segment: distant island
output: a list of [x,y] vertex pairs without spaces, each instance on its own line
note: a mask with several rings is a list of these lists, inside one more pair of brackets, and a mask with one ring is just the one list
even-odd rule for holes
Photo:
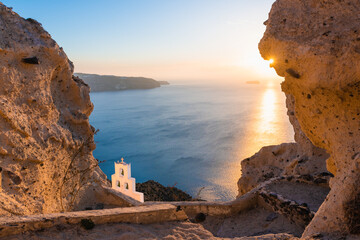
[[166,81],[157,81],[161,84],[159,85],[170,85],[170,83]]
[[150,89],[159,87],[162,85],[169,85],[168,81],[157,81],[153,79],[149,78],[139,77],[128,77],[108,75],[87,74],[85,73],[74,73],[74,75],[82,79],[85,83],[89,85],[91,89],[91,92],[117,91],[125,90],[138,89]]

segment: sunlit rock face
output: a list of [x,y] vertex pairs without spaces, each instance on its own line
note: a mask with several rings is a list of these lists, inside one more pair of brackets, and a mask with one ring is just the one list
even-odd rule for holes
[[20,17],[10,9],[0,3],[0,215],[19,215],[45,212],[65,211],[83,208],[97,203],[96,194],[102,189],[100,185],[107,185],[106,177],[97,166],[98,162],[92,157],[92,152],[95,147],[93,140],[94,130],[89,123],[88,118],[93,109],[89,94],[89,87],[79,79],[72,76],[73,66],[63,51],[43,28],[39,23],[31,19],[26,20]]
[[359,219],[348,213],[357,211],[348,207],[350,202],[358,201],[359,197],[360,155],[360,64],[360,2],[355,0],[332,1],[318,0],[303,1],[299,0],[279,0],[274,3],[270,13],[265,34],[259,45],[260,51],[264,59],[274,58],[273,66],[279,75],[285,77],[282,87],[283,91],[294,98],[295,108],[294,112],[302,131],[311,141],[314,145],[325,149],[331,155],[327,162],[327,169],[336,176],[330,181],[331,191],[327,198],[305,231],[304,237],[319,232],[333,234],[339,233],[344,234],[359,233],[359,228],[353,225],[359,225]]

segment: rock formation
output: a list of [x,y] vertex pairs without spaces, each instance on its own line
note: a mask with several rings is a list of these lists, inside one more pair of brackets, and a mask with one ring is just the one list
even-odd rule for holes
[[[360,233],[360,192],[358,185],[360,178],[360,69],[356,64],[360,57],[360,4],[354,0],[277,0],[272,7],[264,36],[259,45],[260,51],[264,59],[274,59],[273,66],[279,75],[285,77],[282,87],[287,97],[288,114],[295,131],[295,143],[266,147],[252,157],[243,161],[242,166],[243,175],[239,182],[239,195],[247,194],[250,200],[242,198],[246,203],[254,201],[264,202],[279,213],[303,222],[306,227],[303,238],[325,235],[340,236]],[[89,87],[79,78],[73,76],[73,66],[63,51],[37,21],[20,17],[10,9],[0,3],[0,182],[0,215],[20,215],[75,210],[93,207],[102,209],[102,204],[125,204],[105,189],[109,183],[91,154],[95,147],[93,137],[96,131],[89,123],[88,118],[93,108],[89,95]],[[326,196],[326,180],[312,176],[324,175],[326,168],[334,176],[330,182],[331,192],[317,211],[319,203],[310,205],[284,198],[290,186],[302,187],[302,181],[310,181],[307,188]],[[248,191],[264,182],[255,194]],[[269,221],[276,215],[270,212]],[[312,181],[319,185],[312,187]],[[294,174],[298,176],[292,183]]]
[[107,185],[106,177],[98,167],[98,162],[92,155],[95,145],[93,141],[95,130],[89,123],[88,118],[93,109],[89,94],[90,88],[80,79],[73,76],[73,65],[69,60],[64,52],[35,19],[23,19],[9,8],[0,3],[0,125],[0,215],[18,215],[64,211],[75,209],[81,209],[102,202],[101,196],[104,191],[103,186]]
[[166,187],[155,181],[151,180],[149,180],[149,181],[141,183],[136,183],[136,187],[137,191],[144,193],[144,200],[147,201],[191,201],[193,200],[191,196],[185,192],[175,187]]
[[[292,122],[295,128],[302,128],[297,133],[297,141],[306,137],[317,147],[325,149],[330,155],[327,161],[327,168],[334,176],[330,182],[331,191],[311,222],[304,232],[303,237],[308,237],[318,233],[334,236],[340,235],[359,234],[360,230],[359,225],[360,221],[358,211],[360,192],[358,186],[360,178],[360,143],[360,68],[356,65],[360,58],[360,5],[358,1],[352,0],[337,1],[333,0],[278,0],[273,4],[268,20],[264,23],[268,26],[259,46],[263,59],[274,59],[273,67],[279,75],[285,77],[282,87],[293,107]],[[294,124],[295,117],[299,123]]]

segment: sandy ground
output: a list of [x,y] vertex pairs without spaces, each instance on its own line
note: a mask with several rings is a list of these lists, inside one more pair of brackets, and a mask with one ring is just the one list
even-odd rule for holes
[[226,240],[230,239],[239,240],[271,240],[275,239],[284,240],[289,240],[293,238],[286,234],[273,235],[271,234],[258,237],[240,238],[242,237],[230,238],[214,237],[212,233],[208,231],[200,224],[196,224],[189,222],[172,222],[168,223],[143,225],[131,224],[110,224],[95,226],[95,228],[91,230],[86,230],[79,226],[65,227],[57,227],[35,232],[28,232],[22,235],[16,235],[11,237],[1,238],[1,240],[71,240],[77,239],[84,240],[145,240],[151,240],[156,239],[173,240],[192,239],[190,240],[207,239],[222,239]]
[[110,224],[95,226],[95,228],[91,230],[86,230],[79,226],[55,227],[41,231],[24,233],[24,235],[18,235],[11,237],[6,237],[7,240],[18,240],[22,239],[31,240],[46,240],[72,240],[77,239],[96,240],[100,239],[109,240],[115,240],[160,239],[168,240],[187,239],[214,239],[214,236],[208,231],[204,229],[201,225],[188,222],[170,222],[168,223],[143,225],[131,224]]
[[283,216],[269,211],[262,208],[257,208],[246,212],[243,212],[238,215],[226,218],[216,217],[207,217],[206,221],[202,224],[204,228],[212,232],[214,236],[226,238],[231,238],[245,236],[256,236],[268,234],[287,233],[291,234],[295,236],[300,236],[304,229],[296,225]]

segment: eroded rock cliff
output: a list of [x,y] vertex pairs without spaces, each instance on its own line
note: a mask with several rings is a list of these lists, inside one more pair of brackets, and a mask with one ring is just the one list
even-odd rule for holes
[[360,59],[360,3],[355,0],[344,0],[340,1],[330,0],[277,0],[273,5],[268,20],[264,23],[268,26],[259,46],[260,51],[264,59],[274,59],[273,66],[279,75],[285,77],[282,88],[289,98],[294,100],[294,114],[303,133],[316,146],[324,149],[331,155],[327,162],[327,169],[336,176],[330,181],[331,191],[311,222],[304,232],[303,237],[307,237],[319,232],[325,234],[360,234],[359,224],[360,220],[355,206],[359,206],[360,154],[360,69],[358,63]]
[[32,19],[23,19],[9,8],[0,3],[0,215],[18,215],[47,212],[66,211],[74,209],[80,209],[100,203],[99,195],[107,184],[106,177],[98,167],[98,162],[92,155],[95,145],[93,141],[93,137],[95,130],[89,123],[88,118],[93,109],[89,94],[89,87],[80,79],[73,76],[73,65],[68,59],[64,52],[38,22]]

